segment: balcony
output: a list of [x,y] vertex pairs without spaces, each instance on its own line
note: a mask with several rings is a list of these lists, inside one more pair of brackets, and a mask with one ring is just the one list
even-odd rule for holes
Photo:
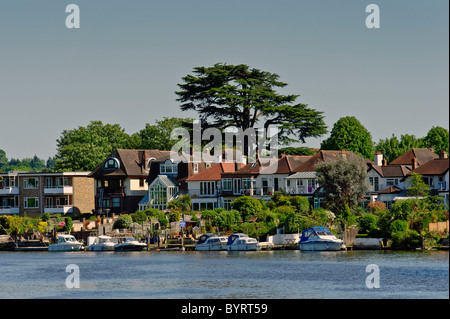
[[53,187],[45,187],[44,190],[44,194],[47,195],[68,195],[73,194],[73,186],[57,186]]
[[0,186],[0,195],[19,195],[19,187]]
[[44,213],[59,214],[73,213],[73,206],[65,205],[60,205],[58,206],[44,207]]
[[125,196],[124,191],[124,187],[98,187],[97,190],[97,196],[99,196],[102,192],[103,189],[103,196],[106,197],[113,195]]
[[18,214],[19,214],[19,207],[16,207],[0,206],[0,215]]
[[289,194],[299,194],[297,195],[306,194],[312,194],[316,191],[317,187],[298,186],[294,187],[287,187],[286,189],[286,193]]

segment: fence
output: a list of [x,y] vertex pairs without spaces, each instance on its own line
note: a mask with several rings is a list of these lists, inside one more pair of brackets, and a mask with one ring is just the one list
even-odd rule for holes
[[448,220],[445,222],[441,222],[431,223],[430,222],[428,227],[430,232],[443,233],[449,233],[449,222]]

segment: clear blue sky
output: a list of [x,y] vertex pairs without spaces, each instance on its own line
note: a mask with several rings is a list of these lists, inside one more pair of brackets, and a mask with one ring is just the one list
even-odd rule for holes
[[[176,98],[177,83],[196,66],[210,66],[216,63],[243,64],[281,75],[279,79],[290,84],[280,92],[301,94],[297,101],[324,112],[329,131],[340,117],[354,115],[371,132],[374,142],[392,135],[413,134],[422,138],[433,125],[449,128],[449,41],[448,1],[440,0],[417,1],[379,0],[314,1],[284,0],[234,0],[106,1],[56,0],[40,1],[0,0],[0,97],[1,119],[0,149],[4,149],[8,158],[39,157],[46,159],[56,153],[56,140],[63,130],[87,125],[91,120],[100,120],[106,123],[118,123],[129,133],[137,132],[149,123],[167,116],[187,117],[195,114],[180,111]],[[70,3],[79,5],[81,12],[81,29],[67,29],[65,6]],[[367,29],[365,7],[371,3],[378,4],[381,14],[381,29]],[[305,146],[318,147],[321,139],[310,139]]]

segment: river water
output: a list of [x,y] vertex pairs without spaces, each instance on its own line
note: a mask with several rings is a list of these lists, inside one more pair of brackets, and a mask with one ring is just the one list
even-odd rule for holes
[[[364,251],[308,252],[286,250],[282,251],[238,252],[98,252],[0,252],[0,298],[18,298],[107,299],[111,298],[194,299],[230,298],[239,299],[269,299],[273,298],[306,299],[312,298],[353,299],[402,299],[431,298],[436,299],[449,298],[449,253],[442,251]],[[66,285],[66,278],[75,274],[65,268],[69,265],[76,265],[79,271],[79,288],[71,288]],[[379,272],[379,286],[370,288],[365,284],[371,275],[369,283],[377,282],[373,279],[377,272],[372,268],[366,269],[368,265],[377,265]]]

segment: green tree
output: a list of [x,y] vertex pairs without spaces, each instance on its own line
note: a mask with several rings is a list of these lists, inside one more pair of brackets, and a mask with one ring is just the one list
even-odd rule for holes
[[449,131],[446,129],[442,127],[436,126],[438,127],[432,127],[424,138],[423,140],[425,147],[433,148],[438,155],[440,151],[445,150],[448,154],[449,152]]
[[358,157],[347,158],[341,157],[334,161],[324,162],[316,164],[316,174],[325,196],[328,207],[337,214],[345,215],[346,204],[350,208],[354,207],[363,200],[365,193],[368,189],[367,180],[368,182],[367,167],[363,159]]
[[386,159],[389,163],[412,148],[420,148],[424,147],[424,143],[423,139],[417,138],[413,135],[406,134],[401,136],[400,140],[393,134],[391,138],[381,139],[379,141],[375,146],[375,151],[380,151],[383,155]]
[[243,221],[248,221],[249,218],[260,213],[262,211],[263,207],[262,203],[257,199],[249,196],[242,196],[232,202],[232,208],[240,212]]
[[410,175],[409,181],[411,185],[407,190],[407,194],[410,196],[417,197],[423,197],[428,196],[429,190],[430,192],[430,187],[425,183],[421,175],[414,172]]
[[245,130],[249,128],[264,127],[266,133],[269,126],[278,126],[279,130],[278,138],[280,143],[303,142],[309,137],[319,137],[327,132],[322,113],[310,108],[306,104],[294,103],[299,95],[283,95],[276,92],[276,88],[284,88],[287,84],[280,81],[277,74],[250,68],[246,65],[228,65],[218,63],[211,67],[195,67],[193,73],[182,78],[183,83],[178,85],[180,90],[176,92],[183,111],[193,110],[199,113],[203,128],[210,127],[218,127],[222,129],[233,126]]
[[134,148],[131,137],[117,124],[104,124],[100,121],[91,121],[87,127],[79,127],[75,129],[68,130],[64,130],[57,142],[57,152],[55,162],[55,169],[62,171],[92,171],[114,150],[120,148]]
[[123,214],[119,216],[114,223],[113,226],[114,229],[126,229],[130,227],[133,222],[132,217],[128,214]]
[[374,147],[370,133],[354,116],[348,116],[339,119],[334,125],[329,137],[321,143],[321,149],[326,150],[343,150],[352,151],[363,156],[364,157],[370,159],[374,159]]
[[138,132],[137,134],[140,140],[139,149],[153,149],[166,150],[170,151],[173,146],[177,141],[170,138],[171,133],[175,128],[187,126],[189,123],[192,124],[193,119],[187,118],[168,117],[164,117],[163,120],[157,120],[155,125],[146,124],[145,128]]

